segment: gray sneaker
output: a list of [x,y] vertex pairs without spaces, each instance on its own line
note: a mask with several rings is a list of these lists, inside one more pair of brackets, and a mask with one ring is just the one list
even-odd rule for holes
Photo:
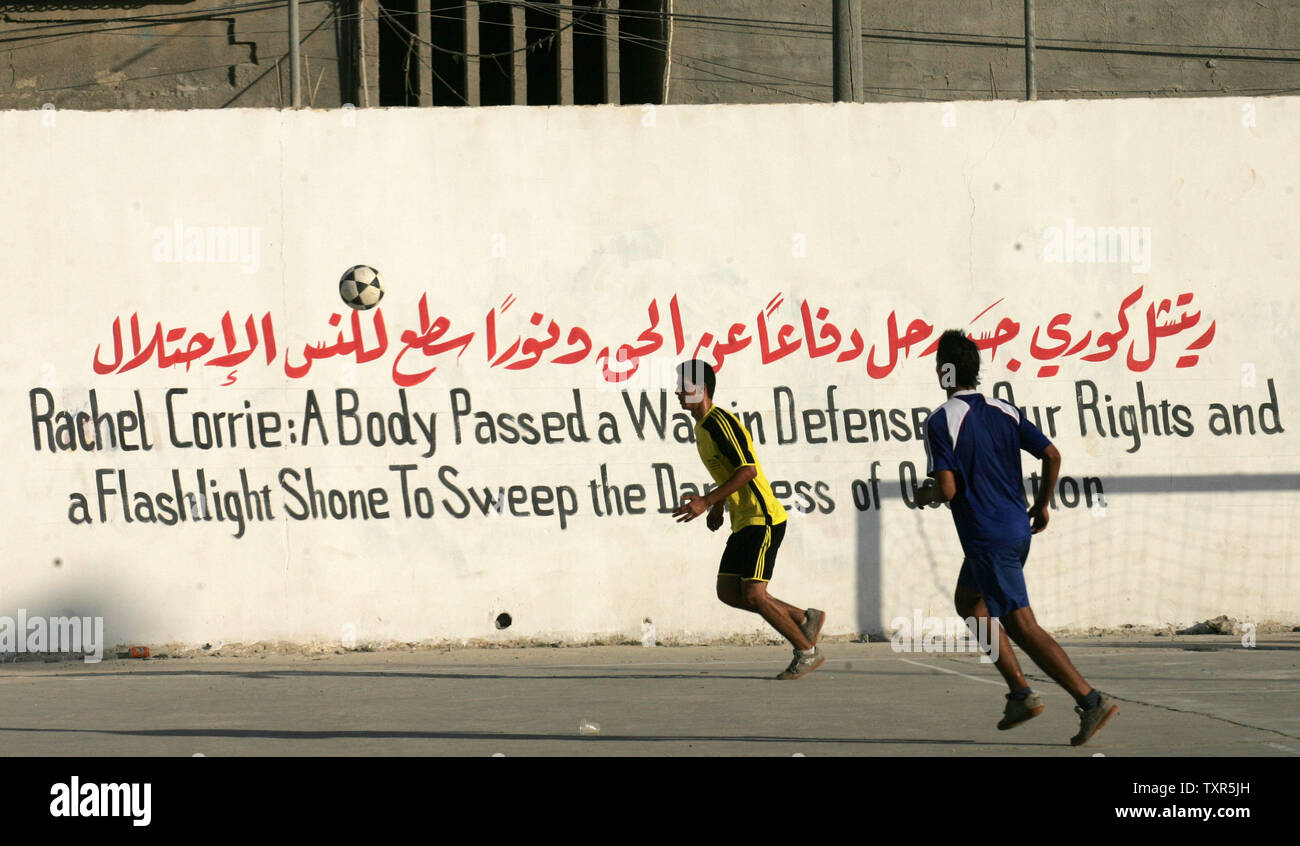
[[805,611],[805,620],[799,626],[800,630],[813,646],[817,644],[820,633],[824,625],[825,619],[825,613],[819,609],[810,608]]
[[819,667],[825,660],[824,653],[818,648],[814,647],[814,654],[806,656],[795,650],[793,660],[786,670],[779,674],[776,678],[782,680],[789,680],[801,678]]
[[1000,730],[1009,730],[1041,714],[1044,710],[1043,702],[1037,693],[1030,693],[1024,700],[1013,700],[1008,693],[1003,717],[996,726]]
[[1080,717],[1080,730],[1069,742],[1074,746],[1081,746],[1093,737],[1118,711],[1118,706],[1112,698],[1102,693],[1099,704],[1091,709],[1086,710],[1076,705],[1075,710]]

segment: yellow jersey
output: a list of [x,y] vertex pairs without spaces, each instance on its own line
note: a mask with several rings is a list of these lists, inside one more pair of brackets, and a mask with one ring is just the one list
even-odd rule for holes
[[699,455],[718,487],[724,485],[740,467],[754,466],[758,474],[746,485],[730,495],[726,501],[733,533],[746,526],[761,525],[775,526],[787,520],[787,513],[774,495],[767,478],[755,455],[749,433],[735,416],[715,404],[706,415],[693,428]]

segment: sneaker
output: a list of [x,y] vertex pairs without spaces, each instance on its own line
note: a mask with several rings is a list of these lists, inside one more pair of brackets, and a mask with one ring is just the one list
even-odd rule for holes
[[1098,732],[1118,710],[1118,706],[1112,698],[1103,693],[1097,707],[1086,710],[1076,705],[1075,710],[1080,717],[1080,731],[1070,739],[1071,746],[1082,746]]
[[1045,710],[1041,699],[1037,693],[1031,693],[1022,700],[1015,700],[1008,693],[1003,717],[996,726],[1000,730],[1009,730],[1041,714]]
[[795,650],[793,660],[786,670],[779,674],[776,678],[782,680],[789,680],[801,678],[819,667],[826,660],[823,652],[818,648],[814,647],[814,654],[805,656]]
[[825,622],[825,613],[819,609],[810,608],[805,611],[805,621],[798,626],[800,630],[814,647],[817,643],[818,639]]

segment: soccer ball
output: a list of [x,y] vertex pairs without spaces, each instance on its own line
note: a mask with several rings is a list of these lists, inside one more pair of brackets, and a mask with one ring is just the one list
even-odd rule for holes
[[378,271],[370,266],[357,265],[348,269],[341,278],[339,284],[339,293],[344,302],[353,309],[367,310],[377,305],[384,295],[384,283]]

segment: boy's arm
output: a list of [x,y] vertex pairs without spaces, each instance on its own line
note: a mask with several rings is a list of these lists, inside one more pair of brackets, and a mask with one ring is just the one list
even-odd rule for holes
[[711,531],[715,531],[722,526],[724,519],[724,502],[719,502],[710,509],[706,521],[707,528]]
[[1055,446],[1050,444],[1043,450],[1041,473],[1041,482],[1034,502],[1028,512],[1032,525],[1032,532],[1036,534],[1042,531],[1047,527],[1049,520],[1049,512],[1048,507],[1057,482],[1061,463],[1061,455]]
[[1018,427],[1020,448],[1041,459],[1041,482],[1033,504],[1028,511],[1032,533],[1037,534],[1047,527],[1049,520],[1049,506],[1057,481],[1061,464],[1060,453],[1040,429],[1022,415]]
[[679,518],[677,522],[689,522],[712,508],[720,507],[730,495],[746,485],[757,476],[757,468],[753,465],[745,465],[738,468],[725,484],[704,496],[684,495],[682,504],[673,512],[673,516]]
[[926,450],[928,478],[916,489],[916,504],[922,508],[934,503],[947,502],[955,498],[957,491],[954,469],[956,465],[951,438],[947,431],[947,420],[946,413],[942,408],[927,419],[924,445]]
[[916,501],[917,505],[923,507],[935,503],[941,503],[950,501],[956,496],[956,485],[954,472],[948,470],[937,470],[934,475],[933,479],[927,479],[917,488]]

